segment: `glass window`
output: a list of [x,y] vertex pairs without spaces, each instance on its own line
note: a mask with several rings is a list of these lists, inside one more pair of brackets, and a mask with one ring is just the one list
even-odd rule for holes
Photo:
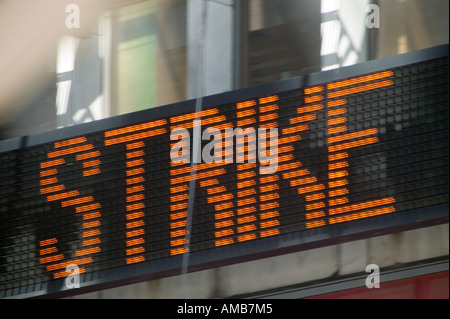
[[245,63],[247,67],[244,76],[244,85],[251,86],[274,81],[320,70],[321,63],[320,54],[320,1],[308,0],[249,0],[248,5],[248,29],[247,42],[244,48],[248,51]]
[[[242,65],[241,75],[243,87],[256,85],[319,71],[333,69],[370,60],[408,52],[442,44],[449,43],[449,33],[448,29],[449,19],[448,0],[326,0],[247,0],[244,5],[243,25],[246,29],[240,34],[243,38],[241,49]],[[370,8],[375,5],[379,10],[378,19],[380,27],[370,27],[366,20],[375,12]]]
[[184,100],[186,95],[186,36],[185,32],[186,16],[186,1],[172,0],[170,1],[144,1],[120,7],[112,11],[112,73],[111,94],[112,108],[115,115],[151,108],[157,106]]

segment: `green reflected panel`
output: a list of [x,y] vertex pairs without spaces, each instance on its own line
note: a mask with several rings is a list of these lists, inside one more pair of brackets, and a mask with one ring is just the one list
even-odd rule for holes
[[116,36],[114,43],[115,57],[114,61],[115,79],[116,110],[117,114],[122,114],[155,107],[156,54],[157,46],[155,8],[147,2],[143,2],[121,8],[116,11],[115,23],[114,27]]

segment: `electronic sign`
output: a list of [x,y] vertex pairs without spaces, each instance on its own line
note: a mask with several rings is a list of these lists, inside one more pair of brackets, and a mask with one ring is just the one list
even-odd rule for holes
[[[184,257],[189,253],[189,271],[213,267],[429,225],[448,222],[448,45],[351,66],[203,98],[201,110],[196,112],[193,100],[43,133],[0,142],[0,297],[27,297],[62,296],[178,274]],[[80,288],[69,289],[65,282],[75,264],[80,276]],[[197,140],[206,131],[209,138]],[[211,154],[215,156],[213,161],[204,160]],[[211,144],[211,136],[221,142]],[[227,140],[227,131],[235,135]]]

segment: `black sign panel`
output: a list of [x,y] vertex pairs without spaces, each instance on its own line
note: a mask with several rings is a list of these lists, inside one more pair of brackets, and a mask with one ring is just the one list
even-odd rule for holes
[[[195,101],[189,101],[26,137],[0,142],[0,297],[30,297],[67,295],[180,273],[183,259],[189,253],[189,271],[259,258],[448,221],[448,45],[352,66],[204,98],[202,111],[195,112]],[[79,274],[79,289],[67,284],[67,278]],[[205,138],[198,144],[191,141],[205,133],[218,133]]]

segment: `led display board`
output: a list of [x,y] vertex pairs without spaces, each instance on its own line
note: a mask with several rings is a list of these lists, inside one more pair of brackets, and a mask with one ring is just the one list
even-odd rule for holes
[[[192,100],[48,132],[0,142],[0,297],[26,297],[63,296],[172,275],[180,273],[184,256],[189,253],[189,271],[203,269],[429,225],[448,222],[448,45],[337,69],[202,98],[202,111],[195,112],[196,101]],[[248,134],[238,143],[239,137],[220,143],[224,150],[222,159],[231,152],[231,160],[194,161],[196,149],[205,150],[211,141],[205,138],[200,146],[192,141],[199,128],[203,133],[215,128],[221,138],[226,130],[265,131],[264,136]],[[67,268],[72,265],[79,267],[80,289],[68,287],[65,280],[72,272]],[[262,145],[273,151],[272,163],[255,160]],[[171,136],[177,129],[187,133]],[[188,216],[190,202],[193,206],[192,215]],[[263,170],[275,163],[270,172]]]

